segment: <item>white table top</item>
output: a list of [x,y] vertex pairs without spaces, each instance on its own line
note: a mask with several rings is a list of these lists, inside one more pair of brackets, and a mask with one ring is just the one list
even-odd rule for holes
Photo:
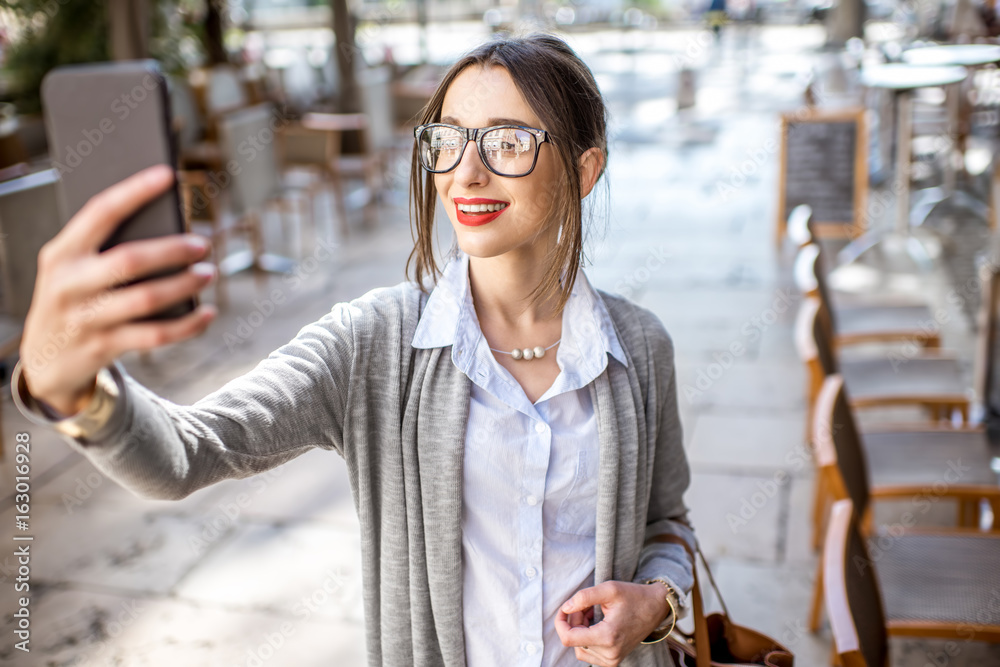
[[911,65],[926,66],[946,66],[951,65],[974,66],[1000,62],[1000,46],[985,44],[963,44],[959,45],[946,45],[916,48],[905,51],[902,55],[904,62]]
[[967,78],[968,72],[964,67],[954,66],[928,67],[905,64],[888,64],[867,68],[863,68],[861,72],[861,82],[864,86],[900,90],[910,90],[918,88],[940,86],[959,82]]

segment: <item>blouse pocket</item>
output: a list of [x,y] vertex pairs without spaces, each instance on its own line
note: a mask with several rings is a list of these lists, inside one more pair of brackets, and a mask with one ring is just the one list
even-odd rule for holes
[[593,456],[588,456],[587,450],[581,450],[578,454],[576,471],[570,491],[560,504],[555,524],[555,531],[582,536],[596,536],[597,476]]

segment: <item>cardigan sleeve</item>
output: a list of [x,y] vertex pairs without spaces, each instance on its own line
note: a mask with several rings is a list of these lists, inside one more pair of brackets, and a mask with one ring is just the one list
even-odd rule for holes
[[655,536],[669,534],[682,538],[695,551],[696,541],[687,516],[688,511],[682,498],[690,483],[690,471],[683,444],[682,429],[679,414],[673,344],[667,332],[657,318],[649,313],[652,322],[645,327],[652,369],[650,381],[655,388],[658,406],[652,479],[645,534],[646,543],[641,552],[634,583],[659,578],[670,582],[683,598],[692,589],[694,564],[685,548],[677,543],[650,541]]
[[88,457],[97,468],[138,496],[160,499],[180,499],[203,487],[228,478],[242,478],[274,468],[314,447],[335,449],[343,456],[344,430],[348,391],[351,384],[355,345],[351,303],[339,303],[320,319],[302,328],[292,340],[278,348],[247,373],[232,380],[192,405],[179,405],[154,393],[129,375],[117,360],[109,367],[119,392],[113,412],[103,427],[87,437],[60,436],[74,448]]

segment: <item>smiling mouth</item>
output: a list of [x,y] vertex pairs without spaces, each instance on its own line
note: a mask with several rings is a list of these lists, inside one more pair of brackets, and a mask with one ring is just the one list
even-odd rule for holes
[[494,200],[480,199],[460,200],[455,200],[456,217],[461,224],[469,226],[476,226],[483,225],[495,219],[509,207],[509,203]]
[[457,209],[462,212],[468,214],[474,214],[494,212],[502,210],[508,206],[508,204],[501,202],[490,204],[470,204],[458,203],[456,202]]

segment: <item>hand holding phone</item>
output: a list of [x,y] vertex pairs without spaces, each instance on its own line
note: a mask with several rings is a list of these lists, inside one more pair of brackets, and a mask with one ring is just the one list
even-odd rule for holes
[[[25,324],[20,351],[25,380],[32,395],[65,414],[74,414],[87,405],[98,371],[128,350],[147,350],[203,333],[215,315],[215,308],[205,303],[181,318],[137,321],[172,304],[191,298],[214,280],[214,266],[207,263],[192,264],[208,255],[208,240],[196,235],[178,234],[121,243],[101,253],[100,247],[124,221],[169,189],[174,182],[173,170],[164,164],[144,170],[114,185],[91,198],[54,238],[47,242],[39,253],[36,286]],[[154,274],[175,266],[187,267],[172,275],[134,283],[133,276]]]
[[[95,195],[141,170],[157,164],[176,166],[168,93],[165,80],[155,59],[65,66],[53,69],[44,78],[41,91],[52,161],[59,174],[57,189],[65,220],[72,217]],[[125,242],[184,233],[185,227],[177,186],[173,183],[161,193],[124,219],[104,237],[100,250],[104,251]],[[162,311],[148,314],[147,319],[178,317],[190,312],[198,305],[195,297],[170,305]],[[131,280],[136,281],[168,275],[184,267],[166,267],[155,275],[135,275]]]

